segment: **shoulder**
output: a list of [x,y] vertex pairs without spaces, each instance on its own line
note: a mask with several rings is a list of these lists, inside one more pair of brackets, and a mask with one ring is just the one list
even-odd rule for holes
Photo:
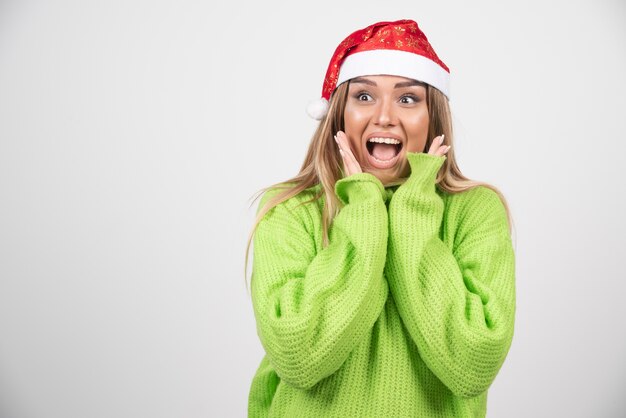
[[505,206],[499,194],[494,190],[483,185],[479,185],[458,193],[447,193],[443,195],[445,203],[447,217],[450,222],[456,225],[456,229],[462,235],[490,225],[499,229],[504,233],[508,233],[508,219]]
[[[315,199],[320,189],[320,185],[316,185],[301,191],[295,195],[289,197],[271,208],[267,213],[278,211],[291,213],[301,218],[306,215],[308,205],[307,202]],[[279,188],[275,187],[267,190],[263,193],[258,206],[257,213],[272,199],[286,192],[289,188]],[[293,184],[289,184],[289,186],[293,186]]]
[[[317,189],[313,188],[309,188],[304,190],[297,194],[288,198],[273,206],[265,213],[259,221],[257,234],[264,236],[269,236],[286,242],[293,239],[297,240],[300,246],[303,248],[315,239],[317,227],[319,223],[316,219],[317,214],[316,209],[317,205],[307,202],[315,197]],[[285,193],[288,189],[280,188],[273,188],[265,191],[260,201],[257,215],[261,212],[262,208],[272,199]]]
[[498,193],[494,190],[488,187],[482,185],[478,185],[464,191],[456,193],[447,193],[443,195],[447,206],[449,205],[459,210],[462,210],[466,212],[482,212],[486,210],[497,210],[498,207],[504,209],[504,205]]

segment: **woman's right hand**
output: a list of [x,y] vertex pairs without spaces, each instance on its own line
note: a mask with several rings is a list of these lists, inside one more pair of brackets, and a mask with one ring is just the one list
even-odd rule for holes
[[346,135],[343,131],[338,131],[334,137],[339,147],[339,151],[343,159],[344,171],[346,177],[356,173],[361,173],[362,171],[360,165],[354,156],[350,146],[349,141]]

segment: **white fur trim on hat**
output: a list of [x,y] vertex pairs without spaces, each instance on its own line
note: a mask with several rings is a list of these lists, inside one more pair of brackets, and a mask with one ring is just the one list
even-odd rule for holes
[[401,76],[424,82],[438,89],[450,99],[449,81],[450,77],[446,70],[430,59],[418,54],[397,50],[378,49],[354,53],[346,57],[341,67],[336,86],[347,80],[360,76],[375,75],[392,75]]

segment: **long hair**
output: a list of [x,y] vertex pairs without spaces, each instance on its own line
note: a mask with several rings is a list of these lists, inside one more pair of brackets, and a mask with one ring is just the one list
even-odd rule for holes
[[[257,199],[265,192],[272,189],[284,190],[267,201],[264,207],[259,209],[247,242],[245,257],[244,279],[247,287],[247,271],[249,248],[258,224],[267,212],[282,202],[313,186],[321,185],[319,192],[311,199],[301,204],[313,202],[325,195],[325,203],[322,213],[322,226],[323,248],[328,246],[328,229],[340,209],[340,203],[334,193],[334,184],[343,177],[342,159],[333,137],[338,130],[344,130],[344,111],[347,100],[350,81],[338,85],[330,98],[328,113],[320,122],[312,138],[303,163],[298,174],[291,179],[271,185],[258,191],[253,201]],[[510,233],[512,229],[512,220],[509,207],[503,195],[495,186],[482,182],[469,179],[462,174],[455,160],[455,148],[452,146],[446,154],[446,158],[438,172],[436,182],[438,189],[446,193],[459,193],[481,185],[492,189],[500,198],[506,211]],[[426,84],[426,97],[429,116],[429,125],[425,150],[429,149],[434,137],[444,133],[445,137],[443,145],[453,145],[452,118],[447,97],[438,89]],[[383,181],[385,187],[400,185],[408,179],[399,175],[407,172],[409,160],[405,159],[395,166],[395,180]]]

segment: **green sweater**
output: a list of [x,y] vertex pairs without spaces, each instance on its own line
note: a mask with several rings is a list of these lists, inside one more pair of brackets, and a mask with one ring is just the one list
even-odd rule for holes
[[[505,209],[497,194],[483,185],[457,194],[445,194],[435,186],[435,178],[446,157],[419,153],[407,153],[412,174],[403,185],[387,188],[371,173],[357,173],[336,181],[335,192],[343,206],[329,228],[329,247],[322,248],[321,201],[297,206],[314,195],[320,186],[314,186],[278,205],[266,214],[255,231],[251,294],[258,335],[266,353],[252,381],[248,401],[248,417],[485,417],[488,390],[504,361],[512,341],[515,312],[515,260]],[[275,191],[263,195],[259,208]]]

